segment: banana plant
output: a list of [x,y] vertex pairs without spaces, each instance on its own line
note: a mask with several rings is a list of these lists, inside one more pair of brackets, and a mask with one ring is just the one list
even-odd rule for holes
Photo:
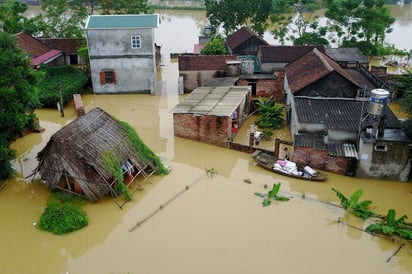
[[262,204],[265,208],[265,206],[269,206],[273,200],[278,201],[289,201],[289,198],[285,196],[279,196],[278,193],[280,189],[281,185],[281,184],[279,181],[278,183],[273,185],[272,189],[266,194],[260,193],[258,192],[254,193],[255,195],[259,197],[264,198],[263,202],[262,200]]
[[390,236],[396,234],[402,237],[407,239],[412,240],[412,227],[405,224],[405,220],[408,218],[405,214],[398,219],[396,219],[396,213],[394,209],[389,209],[387,216],[381,223],[377,223],[369,225],[365,230],[371,233],[378,233]]
[[344,208],[349,212],[360,218],[365,219],[369,218],[370,217],[379,217],[381,216],[369,210],[368,208],[372,203],[373,202],[369,200],[359,201],[360,197],[364,194],[362,189],[356,191],[348,198],[345,196],[339,191],[334,188],[332,188],[332,190],[337,196],[340,199],[341,205]]

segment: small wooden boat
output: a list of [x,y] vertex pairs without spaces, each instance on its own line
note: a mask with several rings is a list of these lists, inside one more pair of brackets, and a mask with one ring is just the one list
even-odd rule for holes
[[258,164],[264,168],[276,173],[279,174],[299,179],[317,181],[323,181],[327,180],[327,176],[320,172],[316,171],[308,166],[305,167],[297,166],[294,162],[283,160],[259,150],[257,150],[250,155],[255,161]]

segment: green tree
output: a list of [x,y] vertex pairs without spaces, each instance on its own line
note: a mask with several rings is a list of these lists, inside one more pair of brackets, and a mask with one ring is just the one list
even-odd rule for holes
[[212,33],[218,33],[219,28],[223,28],[225,34],[227,35],[231,33],[241,26],[245,26],[251,29],[260,35],[262,35],[267,28],[268,24],[267,20],[272,10],[272,0],[205,0],[204,4],[206,8],[206,15],[212,27]]
[[319,19],[315,12],[321,8],[321,2],[314,0],[274,0],[273,12],[270,17],[270,21],[275,25],[275,29],[272,32],[275,38],[279,40],[282,44],[286,40],[291,41],[298,45],[303,44],[311,44],[314,42],[322,42],[324,45],[326,41],[320,38],[326,34],[325,28],[319,28],[318,20]]
[[100,3],[102,7],[102,14],[141,14],[139,13],[149,14],[153,13],[153,11],[149,4],[147,0],[101,0]]
[[84,36],[84,32],[83,29],[85,25],[85,21],[88,15],[88,10],[81,0],[73,0],[69,1],[63,0],[43,0],[41,7],[44,13],[37,16],[34,19],[36,25],[37,31],[36,35],[46,37],[71,38],[80,38]]
[[330,21],[330,26],[329,30],[334,36],[333,41],[337,41],[339,45],[345,47],[354,46],[359,48],[365,55],[379,55],[379,49],[382,48],[386,34],[392,31],[391,26],[394,22],[395,18],[391,16],[389,7],[384,5],[384,0],[326,0],[327,9],[325,15]]
[[201,51],[201,55],[223,55],[228,54],[228,51],[226,47],[225,41],[222,37],[218,36],[216,36],[206,43],[204,47]]
[[35,24],[33,19],[26,18],[23,14],[27,11],[28,7],[27,3],[21,3],[17,1],[13,0],[8,0],[3,3],[0,3],[0,30],[8,33],[13,34],[23,31],[28,34],[32,34],[35,30]]
[[40,75],[32,69],[30,61],[26,56],[19,48],[11,35],[5,32],[0,32],[0,126],[0,179],[5,179],[9,178],[13,175],[13,171],[9,161],[14,157],[14,152],[9,148],[8,144],[18,136],[22,134],[25,128],[34,129],[35,125],[35,119],[34,110],[38,105],[37,89],[35,87]]

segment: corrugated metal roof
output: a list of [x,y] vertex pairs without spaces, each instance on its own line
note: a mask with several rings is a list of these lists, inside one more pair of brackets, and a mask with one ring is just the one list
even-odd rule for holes
[[356,145],[352,143],[336,142],[329,142],[328,145],[328,150],[330,154],[330,155],[338,157],[347,157],[359,159],[357,150]]
[[186,113],[204,115],[226,116],[230,116],[241,103],[246,98],[247,94],[251,92],[250,87],[242,86],[221,86],[219,87],[199,87],[192,91],[184,100],[174,107],[172,111],[174,113]]
[[46,64],[54,60],[62,55],[62,51],[61,50],[57,50],[53,49],[49,51],[48,52],[37,57],[32,59],[32,65],[35,66],[42,64]]
[[[371,126],[374,120],[369,116],[365,118],[364,115],[369,109],[369,102],[356,101],[343,98],[339,99],[307,97],[294,97],[297,122],[307,124],[324,124],[328,130],[358,131],[359,129],[361,117],[363,120],[363,126]],[[399,128],[399,121],[388,106],[385,110],[386,120],[386,128]]]
[[88,19],[86,25],[86,29],[111,29],[134,28],[157,28],[159,21],[159,14],[141,14],[139,15],[91,15]]

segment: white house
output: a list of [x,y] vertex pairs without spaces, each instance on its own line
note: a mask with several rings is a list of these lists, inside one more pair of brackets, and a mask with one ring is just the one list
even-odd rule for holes
[[154,94],[156,87],[156,57],[154,37],[154,28],[157,28],[159,23],[159,16],[156,14],[145,14],[143,15],[91,15],[86,22],[86,35],[89,53],[91,74],[94,93],[98,94],[121,93],[147,93]]

